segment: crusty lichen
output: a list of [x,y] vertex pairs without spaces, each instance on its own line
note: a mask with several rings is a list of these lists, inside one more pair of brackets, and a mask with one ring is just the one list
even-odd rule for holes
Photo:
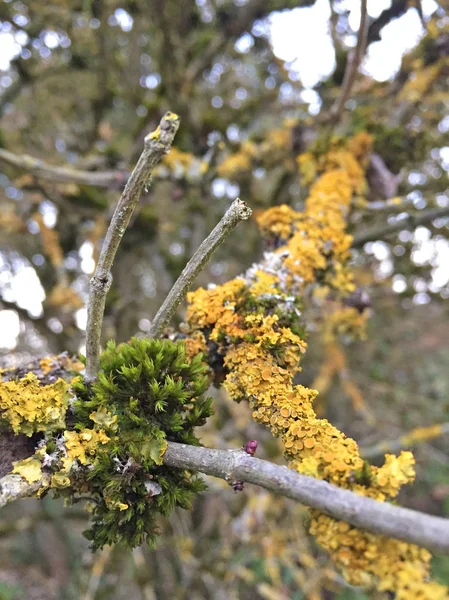
[[59,377],[54,383],[47,385],[41,385],[37,375],[31,372],[18,380],[0,382],[0,422],[6,422],[16,434],[21,433],[30,436],[37,432],[50,432],[63,428],[65,424],[65,418],[70,396],[69,390],[70,384]]
[[[292,383],[306,348],[299,322],[301,305],[298,299],[319,283],[326,296],[343,297],[354,291],[355,287],[349,263],[352,238],[347,232],[347,218],[354,198],[359,198],[366,190],[365,171],[371,139],[364,131],[346,143],[332,144],[322,156],[311,153],[298,157],[299,168],[310,182],[319,174],[318,180],[312,184],[303,214],[288,207],[273,207],[258,217],[258,223],[274,250],[266,253],[262,262],[254,266],[244,275],[223,285],[189,293],[187,320],[192,335],[197,337],[199,332],[216,346],[209,356],[211,362],[216,361],[213,353],[221,355],[225,370],[224,384],[233,400],[248,400],[255,421],[267,426],[275,436],[281,439],[289,466],[301,473],[322,479],[380,501],[388,501],[396,496],[401,486],[414,480],[414,458],[410,452],[402,452],[399,457],[388,455],[382,467],[369,466],[361,457],[356,442],[343,434],[327,420],[318,418],[313,407],[316,391]],[[350,583],[395,592],[398,598],[448,598],[446,588],[427,581],[431,553],[412,545],[367,533],[311,510],[311,531],[323,547],[327,549]],[[329,318],[327,336],[363,331],[365,320],[356,309],[345,307],[337,310]]]

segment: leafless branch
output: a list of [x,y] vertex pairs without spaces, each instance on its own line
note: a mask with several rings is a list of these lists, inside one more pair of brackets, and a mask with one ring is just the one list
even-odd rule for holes
[[333,118],[338,121],[342,114],[345,104],[349,97],[357,76],[358,69],[362,60],[365,51],[367,39],[368,24],[367,5],[367,0],[361,0],[361,16],[357,42],[354,52],[349,53],[340,95],[332,107],[330,112]]
[[0,160],[10,165],[33,174],[35,177],[56,182],[95,186],[103,188],[117,188],[126,181],[127,173],[119,171],[88,171],[65,167],[54,166],[44,162],[29,155],[17,155],[0,148]]
[[361,453],[364,459],[370,459],[382,456],[388,453],[395,453],[402,449],[411,447],[418,444],[428,442],[433,439],[449,434],[449,421],[441,424],[417,428],[393,440],[384,440],[372,446],[361,448]]
[[167,112],[162,119],[156,131],[146,136],[145,140],[144,149],[128,181],[115,210],[104,241],[94,275],[91,280],[88,304],[88,315],[86,333],[86,381],[92,381],[97,377],[99,368],[99,354],[102,323],[106,296],[112,281],[111,270],[118,247],[129,223],[131,216],[145,186],[155,166],[165,154],[169,152],[171,146],[179,125],[179,118],[173,113]]
[[382,212],[386,211],[391,212],[401,212],[409,208],[413,208],[414,204],[413,199],[405,197],[397,197],[393,198],[390,198],[386,200],[379,200],[368,202],[366,206],[363,207],[363,210],[367,212]]
[[[335,518],[372,533],[409,542],[430,550],[449,554],[449,520],[404,508],[385,502],[380,502],[315,478],[300,474],[286,467],[255,458],[239,450],[218,450],[169,442],[164,458],[164,464],[170,467],[188,469],[223,479],[231,484],[236,481],[241,481],[262,487],[274,493],[287,497]],[[29,485],[18,475],[8,475],[0,480],[0,507],[20,498],[31,496],[40,488],[40,481]]]
[[179,306],[197,276],[209,260],[211,256],[241,221],[246,220],[251,216],[252,212],[245,202],[237,198],[211,233],[202,243],[188,263],[170,291],[158,312],[153,320],[149,334],[150,337],[159,337]]
[[216,450],[169,442],[163,464],[174,467],[186,468],[224,479],[231,483],[236,480],[254,484],[281,495],[295,500],[337,519],[369,532],[406,541],[434,551],[449,553],[449,520],[374,500],[314,478],[300,474],[286,467],[252,457],[242,451]]
[[405,229],[410,229],[427,224],[439,218],[449,217],[449,207],[443,207],[420,211],[418,214],[409,214],[393,223],[374,227],[354,236],[352,248],[360,248],[366,243],[377,240],[382,240],[386,238],[390,235],[398,231]]

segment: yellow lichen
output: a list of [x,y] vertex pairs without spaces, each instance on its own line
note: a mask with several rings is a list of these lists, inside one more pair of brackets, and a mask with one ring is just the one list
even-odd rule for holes
[[[292,314],[291,297],[302,293],[319,279],[324,291],[322,303],[332,290],[344,295],[355,289],[348,263],[352,238],[346,233],[347,219],[352,201],[366,190],[364,170],[371,141],[369,134],[361,133],[344,145],[336,146],[318,160],[311,156],[299,157],[300,168],[306,166],[312,179],[318,171],[322,174],[312,186],[302,214],[287,207],[273,207],[258,217],[258,222],[265,235],[277,239],[277,249],[244,276],[221,286],[190,293],[187,315],[191,335],[206,334],[217,343],[227,372],[224,386],[235,401],[248,400],[255,422],[266,425],[282,442],[289,467],[305,474],[322,479],[380,501],[385,501],[396,496],[401,486],[414,480],[413,457],[408,451],[397,457],[389,455],[382,467],[366,466],[355,441],[347,437],[328,421],[317,417],[312,404],[318,392],[293,383],[294,374],[300,369],[300,359],[306,347],[305,341],[282,324],[278,316],[254,309],[248,314],[242,307],[263,307],[264,298],[276,297],[278,306],[284,306],[287,315]],[[311,531],[323,547],[327,549],[350,583],[396,592],[398,598],[409,598],[407,590],[419,590],[420,598],[448,598],[444,587],[427,582],[430,553],[415,546],[362,531],[312,510]],[[326,327],[329,337],[363,331],[366,317],[353,308],[342,307],[332,312]],[[244,302],[245,294],[253,304]]]
[[38,481],[42,478],[41,461],[33,456],[13,463],[13,472],[18,474],[29,483],[32,483]]
[[21,433],[30,436],[39,431],[54,431],[65,427],[65,415],[68,407],[70,383],[60,379],[49,385],[41,385],[37,376],[30,372],[18,381],[0,382],[0,418],[8,422],[15,434]]
[[64,431],[65,446],[68,454],[62,459],[64,472],[69,473],[76,460],[83,465],[89,464],[94,456],[97,448],[100,444],[105,445],[110,439],[103,430],[96,431],[91,429],[84,429],[79,432],[71,431]]

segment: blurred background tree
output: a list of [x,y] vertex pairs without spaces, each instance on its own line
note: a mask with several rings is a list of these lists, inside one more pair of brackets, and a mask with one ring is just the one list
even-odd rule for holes
[[[368,2],[365,27],[359,0],[220,0],[54,0],[50,2],[0,0],[0,341],[3,367],[49,353],[83,351],[88,283],[110,215],[143,145],[143,138],[170,108],[183,119],[174,147],[149,183],[115,261],[113,286],[107,299],[103,338],[124,341],[149,329],[151,319],[189,257],[238,194],[257,212],[282,203],[301,211],[320,152],[340,138],[366,131],[375,139],[370,163],[368,203],[361,199],[350,217],[354,240],[353,264],[359,289],[349,302],[371,313],[366,341],[354,341],[345,332],[330,344],[317,307],[305,307],[304,320],[310,332],[308,355],[298,382],[319,389],[318,411],[357,441],[373,461],[382,456],[389,442],[415,447],[419,482],[400,497],[403,504],[443,516],[449,509],[448,445],[443,436],[449,403],[447,299],[449,292],[448,104],[449,18],[445,2],[402,0]],[[305,508],[252,488],[236,495],[221,481],[211,480],[192,513],[179,512],[162,526],[164,533],[157,551],[140,548],[131,553],[115,548],[92,556],[80,532],[85,528],[85,513],[50,499],[17,503],[3,511],[0,526],[0,598],[151,598],[358,599],[368,597],[347,585],[304,530]],[[252,437],[260,440],[260,455],[281,462],[279,446],[269,433],[251,421],[249,407],[228,402],[222,390],[214,392],[216,414],[201,436],[205,444],[221,448],[237,447]],[[254,222],[241,227],[201,274],[197,284],[224,283],[249,266],[263,248]],[[449,561],[442,557],[434,561],[436,579],[449,585]]]

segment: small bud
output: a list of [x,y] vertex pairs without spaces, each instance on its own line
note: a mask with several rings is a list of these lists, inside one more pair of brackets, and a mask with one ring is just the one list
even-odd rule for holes
[[235,493],[243,491],[244,487],[244,482],[240,480],[236,480],[231,483],[231,485]]
[[243,448],[246,453],[252,456],[254,456],[258,446],[258,442],[256,440],[252,440],[248,442]]

